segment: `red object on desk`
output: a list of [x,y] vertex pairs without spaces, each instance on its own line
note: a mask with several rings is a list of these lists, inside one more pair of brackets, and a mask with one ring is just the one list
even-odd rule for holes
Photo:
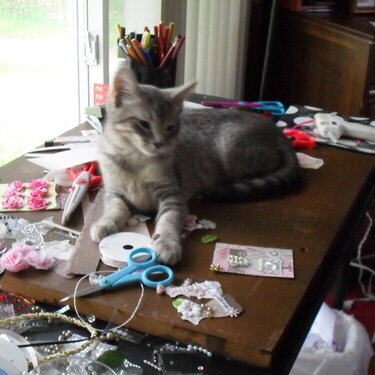
[[291,143],[293,147],[300,148],[312,148],[315,146],[316,142],[314,137],[308,135],[306,132],[299,130],[291,129],[293,130],[286,130],[282,133],[286,136],[291,139]]
[[90,189],[100,184],[102,180],[102,176],[100,175],[96,175],[95,172],[97,168],[98,164],[97,162],[88,162],[90,163],[86,163],[83,169],[79,171],[74,171],[70,168],[66,168],[66,171],[72,181],[74,181],[82,171],[88,171],[90,174],[91,178],[89,186]]

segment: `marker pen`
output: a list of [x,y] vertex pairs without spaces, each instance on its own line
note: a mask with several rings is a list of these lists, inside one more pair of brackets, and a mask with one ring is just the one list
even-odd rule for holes
[[64,145],[71,143],[87,143],[92,142],[98,137],[94,136],[62,136],[49,141],[45,141],[45,147],[57,146]]

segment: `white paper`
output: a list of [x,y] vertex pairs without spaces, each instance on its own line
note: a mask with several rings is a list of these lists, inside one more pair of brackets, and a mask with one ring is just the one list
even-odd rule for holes
[[80,147],[73,147],[75,148],[70,150],[59,152],[54,154],[44,155],[40,157],[27,159],[27,160],[44,168],[50,170],[59,169],[63,169],[71,167],[93,161],[97,161],[97,143],[95,142],[82,144],[81,143]]

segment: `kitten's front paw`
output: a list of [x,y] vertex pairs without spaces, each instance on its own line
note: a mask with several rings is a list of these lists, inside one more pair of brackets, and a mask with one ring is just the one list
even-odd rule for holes
[[99,220],[99,221],[95,223],[91,226],[90,233],[92,240],[99,243],[101,240],[109,235],[120,231],[120,229],[121,229],[117,223],[111,220]]
[[180,242],[169,238],[167,238],[158,234],[154,234],[152,237],[153,241],[153,248],[158,255],[158,259],[160,263],[172,265],[176,264],[181,258],[182,254],[182,248]]

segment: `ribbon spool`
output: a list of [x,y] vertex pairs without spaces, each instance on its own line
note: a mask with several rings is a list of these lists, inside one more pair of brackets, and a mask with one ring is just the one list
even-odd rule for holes
[[[117,268],[124,268],[127,264],[126,259],[131,250],[142,247],[152,248],[152,243],[151,238],[145,235],[139,233],[131,232],[119,232],[106,237],[99,243],[99,249],[101,254],[101,258],[102,262],[109,266]],[[142,261],[142,259],[145,255],[141,253],[141,254],[135,256],[133,259],[137,261]]]

